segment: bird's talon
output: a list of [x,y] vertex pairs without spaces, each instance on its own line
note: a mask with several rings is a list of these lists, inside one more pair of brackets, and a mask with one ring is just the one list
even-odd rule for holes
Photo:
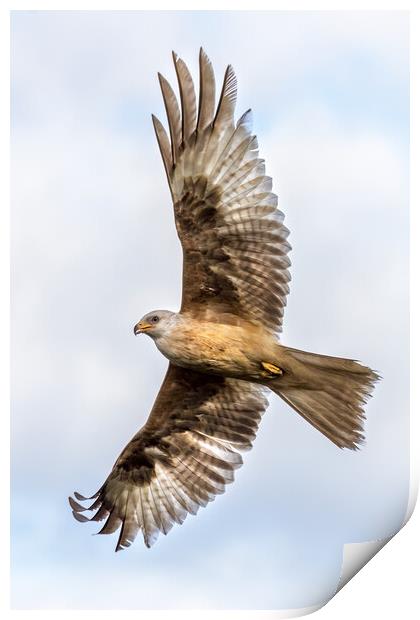
[[261,362],[262,367],[263,367],[266,372],[262,374],[267,377],[279,376],[283,375],[283,370],[279,367],[273,364],[265,362]]

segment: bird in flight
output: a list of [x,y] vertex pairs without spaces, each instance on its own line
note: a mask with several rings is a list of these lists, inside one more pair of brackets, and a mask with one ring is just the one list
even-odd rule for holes
[[[134,333],[150,335],[160,352],[169,359],[168,369],[148,420],[121,452],[104,484],[89,499],[76,492],[69,500],[76,520],[81,521],[105,521],[100,534],[119,533],[116,551],[130,546],[140,530],[147,548],[155,542],[160,532],[167,534],[175,523],[182,524],[188,513],[193,513],[223,492],[242,463],[241,452],[250,449],[267,404],[266,394],[270,389],[339,448],[356,449],[363,440],[364,405],[379,375],[353,360],[310,353],[281,345],[279,339],[290,278],[288,233],[263,161],[258,155],[257,137],[252,133],[250,109],[234,123],[237,82],[232,66],[227,66],[217,108],[215,104],[215,80],[213,68],[202,48],[199,57],[199,96],[197,101],[193,81],[185,62],[173,54],[179,90],[180,106],[168,80],[158,74],[167,116],[170,137],[155,115],[152,119],[173,202],[176,227],[183,251],[183,281],[181,309],[178,313],[165,310],[150,311],[134,326]],[[85,511],[95,511],[91,519],[84,515]],[[88,507],[80,503],[86,500],[94,500]]]

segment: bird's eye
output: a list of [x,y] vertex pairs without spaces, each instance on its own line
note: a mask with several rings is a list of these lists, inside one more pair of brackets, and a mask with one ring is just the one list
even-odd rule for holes
[[154,315],[151,320],[153,323],[157,323],[159,321],[159,317],[156,315]]

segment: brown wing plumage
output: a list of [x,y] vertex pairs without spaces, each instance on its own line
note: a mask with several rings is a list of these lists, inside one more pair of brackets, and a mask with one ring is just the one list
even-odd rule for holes
[[230,65],[226,71],[218,106],[215,113],[215,80],[211,64],[204,51],[200,50],[200,88],[198,112],[192,79],[185,63],[174,54],[174,60],[180,92],[181,111],[171,86],[163,77],[159,77],[168,120],[170,140],[158,118],[152,117],[174,204],[176,227],[184,251],[182,312],[197,317],[202,316],[215,321],[236,322],[238,318],[257,322],[274,331],[280,331],[290,277],[288,269],[290,261],[287,255],[291,247],[287,241],[288,231],[283,223],[284,216],[277,208],[277,196],[272,193],[272,181],[265,173],[264,161],[258,157],[258,143],[251,131],[251,113],[247,112],[234,124],[234,112],[236,93],[236,77]]
[[[131,545],[140,530],[143,534],[145,544],[150,548],[160,532],[167,534],[174,524],[183,522],[188,513],[195,514],[200,506],[204,506],[225,490],[225,485],[233,481],[234,471],[243,463],[239,451],[249,449],[256,433],[260,419],[267,406],[263,387],[246,382],[201,374],[170,365],[147,423],[133,438],[123,450],[106,481],[94,496],[86,498],[75,492],[76,499],[69,498],[75,518],[80,521],[106,521],[99,533],[108,534],[120,530],[116,551]],[[78,502],[94,498],[93,503],[87,509]],[[87,510],[97,511],[90,519],[83,514]]]

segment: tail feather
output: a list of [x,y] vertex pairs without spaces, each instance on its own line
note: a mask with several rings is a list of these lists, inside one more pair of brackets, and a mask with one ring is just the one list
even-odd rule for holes
[[282,347],[290,363],[290,371],[286,370],[283,376],[270,381],[268,386],[305,419],[340,448],[356,449],[364,442],[363,425],[365,419],[364,407],[374,388],[374,383],[380,379],[379,375],[369,368],[353,360],[322,355]]

